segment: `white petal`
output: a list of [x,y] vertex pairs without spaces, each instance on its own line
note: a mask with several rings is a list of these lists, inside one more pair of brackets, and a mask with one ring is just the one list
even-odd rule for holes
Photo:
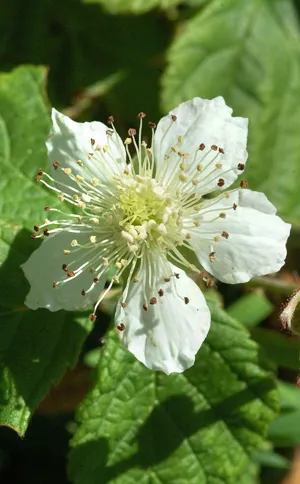
[[[153,296],[158,301],[155,305],[148,304],[148,312],[143,309],[144,300],[142,283],[131,283],[126,301],[127,305],[124,309],[118,304],[115,321],[117,326],[123,323],[125,327],[124,331],[118,331],[122,342],[135,357],[150,369],[163,371],[168,374],[175,372],[181,372],[193,365],[196,355],[208,332],[210,325],[210,313],[203,295],[197,285],[180,269],[166,261],[162,265],[158,260],[152,263],[151,271],[157,268],[156,278],[151,290],[149,286],[144,289],[148,302]],[[141,281],[146,281],[148,277],[146,270],[141,270],[138,276]],[[163,277],[175,273],[179,274],[179,279],[172,276],[170,282],[165,282]],[[163,296],[158,295],[159,288],[165,292]],[[187,305],[184,300],[185,296],[190,299]],[[164,273],[167,267],[169,274]]]
[[[264,194],[245,189],[228,192],[231,196],[227,199],[222,195],[217,198],[206,202],[199,214],[200,227],[193,230],[190,242],[202,266],[209,272],[223,282],[230,283],[237,283],[246,282],[253,277],[276,272],[284,265],[286,254],[286,244],[290,231],[290,224],[284,223],[276,214],[276,209],[267,199]],[[219,218],[211,223],[204,223],[212,219],[222,212],[227,214],[225,219]],[[209,255],[213,251],[217,260],[211,263]],[[237,204],[236,210],[223,210],[228,207],[232,207],[233,203]],[[221,236],[223,230],[229,234],[228,240]],[[219,242],[214,241],[215,236],[221,237]],[[210,206],[215,212],[207,212]],[[203,211],[207,213],[201,215]]]
[[[90,179],[94,177],[105,183],[109,183],[113,174],[118,174],[123,171],[126,165],[125,160],[126,158],[125,149],[120,138],[116,132],[111,136],[107,136],[106,132],[109,128],[100,122],[82,123],[75,122],[68,117],[52,108],[52,128],[46,144],[51,165],[52,174],[56,181],[70,184],[62,170],[53,168],[53,162],[58,161],[61,168],[71,168],[73,174],[82,176]],[[102,147],[108,145],[108,151],[96,150],[97,146]],[[76,163],[80,159],[87,168],[87,170],[81,167]]]
[[[232,109],[228,107],[221,96],[211,100],[196,98],[183,103],[160,120],[155,133],[154,144],[154,156],[157,168],[157,180],[165,184],[169,183],[180,163],[180,159],[177,152],[170,149],[178,146],[179,152],[191,154],[185,161],[189,168],[185,172],[188,176],[197,178],[199,182],[197,186],[199,193],[208,193],[219,188],[217,184],[220,177],[225,181],[223,188],[229,187],[241,172],[237,168],[239,162],[243,164],[247,161],[246,141],[247,143],[248,120],[244,118],[232,117]],[[202,158],[209,150],[213,144],[224,150],[224,154],[219,153],[217,159],[212,161],[218,152],[213,151],[201,162]],[[199,146],[203,143],[206,147],[204,151],[199,151]],[[202,173],[197,172],[197,166],[200,162],[202,169]],[[223,167],[216,170],[216,163],[220,163]],[[182,184],[184,190],[191,188]],[[172,120],[171,115],[176,116],[176,121]],[[182,137],[182,142],[178,142],[178,137]],[[197,157],[193,156],[197,151]]]
[[[86,249],[77,249],[75,254],[64,255],[63,249],[71,249],[70,244],[75,235],[67,232],[61,232],[50,236],[45,239],[37,250],[34,251],[26,262],[21,266],[30,284],[30,291],[27,296],[25,303],[30,309],[46,308],[53,312],[61,309],[70,310],[82,309],[95,303],[105,284],[106,275],[102,277],[93,290],[82,297],[81,290],[86,290],[91,286],[94,276],[88,270],[76,277],[68,278],[66,274],[61,268],[64,263],[68,264],[75,260],[76,253],[76,263],[72,266],[68,265],[71,270],[74,270],[84,263],[86,259]],[[88,236],[78,236],[76,233],[76,239],[82,243],[87,242]],[[53,288],[53,281],[57,282],[68,279],[68,282]]]

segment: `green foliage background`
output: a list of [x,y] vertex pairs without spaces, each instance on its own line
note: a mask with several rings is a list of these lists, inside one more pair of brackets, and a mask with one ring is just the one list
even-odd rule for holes
[[[299,366],[299,339],[279,333],[278,314],[279,306],[297,285],[292,273],[299,271],[300,223],[299,183],[300,175],[300,0],[85,0],[27,0],[4,0],[0,7],[0,281],[0,442],[0,483],[100,484],[104,483],[181,484],[235,484],[278,483],[288,468],[293,446],[300,445],[300,398],[295,382]],[[214,323],[207,340],[199,352],[195,366],[182,375],[167,376],[150,372],[130,356],[109,332],[103,347],[98,340],[105,335],[112,317],[115,295],[105,304],[94,328],[84,314],[27,310],[24,301],[28,286],[19,267],[37,246],[30,238],[31,227],[42,219],[44,205],[55,203],[50,194],[34,182],[37,168],[48,166],[44,143],[50,125],[49,114],[52,105],[77,120],[104,120],[113,113],[119,133],[125,137],[128,127],[135,126],[137,113],[144,110],[153,122],[180,102],[195,96],[211,98],[221,94],[237,115],[250,118],[248,179],[251,188],[265,192],[283,218],[293,224],[285,276],[259,279],[238,287],[220,286],[220,294],[208,293]],[[76,387],[82,401],[78,410],[67,385],[62,405],[53,397],[36,410],[51,388],[77,363],[75,375],[87,372],[84,383],[80,380]]]

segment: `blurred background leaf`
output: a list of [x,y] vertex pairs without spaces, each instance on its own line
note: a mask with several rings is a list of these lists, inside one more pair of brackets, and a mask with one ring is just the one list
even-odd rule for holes
[[170,109],[180,102],[195,96],[211,98],[220,95],[224,96],[228,105],[233,107],[235,115],[244,116],[250,118],[249,146],[249,169],[245,172],[251,188],[265,193],[276,206],[280,214],[296,225],[300,225],[300,210],[298,180],[300,176],[299,152],[300,148],[300,106],[297,101],[300,97],[300,54],[299,31],[292,2],[288,0],[215,0],[197,15],[183,25],[177,34],[168,54],[168,66],[163,78],[162,103],[164,109]]

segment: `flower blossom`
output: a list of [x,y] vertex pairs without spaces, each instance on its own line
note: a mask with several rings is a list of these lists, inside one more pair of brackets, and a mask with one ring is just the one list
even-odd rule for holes
[[[208,332],[210,325],[210,312],[200,288],[186,273],[210,282],[210,275],[226,283],[244,283],[252,277],[278,271],[284,263],[290,226],[276,216],[276,209],[263,194],[249,190],[243,179],[239,188],[227,189],[244,170],[246,161],[247,119],[232,116],[232,111],[221,96],[211,100],[196,98],[181,104],[156,124],[148,123],[152,134],[149,144],[143,138],[144,113],[139,113],[139,129],[130,129],[124,143],[116,132],[113,116],[109,117],[110,128],[99,122],[77,123],[53,109],[51,133],[46,143],[51,167],[51,174],[39,170],[37,180],[56,193],[61,204],[44,207],[50,219],[36,228],[34,238],[44,238],[43,242],[22,267],[31,287],[25,302],[30,309],[47,308],[51,311],[79,309],[94,305],[90,320],[95,321],[97,308],[114,283],[124,281],[124,290],[116,308],[115,322],[116,330],[122,342],[146,367],[168,373],[181,372],[193,365],[196,355]],[[218,192],[214,198],[208,197],[211,192]]]

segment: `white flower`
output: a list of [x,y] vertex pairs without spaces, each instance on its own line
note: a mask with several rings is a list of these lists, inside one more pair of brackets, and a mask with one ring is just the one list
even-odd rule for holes
[[[229,191],[227,189],[244,169],[246,160],[247,120],[231,116],[232,111],[220,96],[212,100],[193,99],[180,105],[160,121],[157,127],[151,122],[152,138],[148,145],[142,138],[143,113],[139,114],[139,130],[130,129],[124,144],[115,130],[113,118],[109,118],[110,128],[99,122],[79,124],[53,109],[52,115],[53,127],[47,143],[52,175],[39,171],[37,180],[55,191],[62,204],[61,210],[45,206],[48,215],[58,215],[57,221],[52,219],[35,228],[37,237],[44,237],[44,241],[22,267],[31,286],[25,305],[33,309],[44,307],[52,311],[62,309],[73,310],[96,304],[90,318],[95,321],[97,307],[114,282],[125,276],[125,289],[117,307],[115,322],[117,331],[124,345],[149,368],[166,372],[181,372],[192,365],[196,354],[210,328],[210,314],[203,295],[194,281],[186,275],[182,268],[210,282],[203,269],[225,283],[244,283],[254,276],[278,271],[284,263],[290,226],[277,217],[275,208],[263,194],[240,188]],[[105,283],[109,268],[114,268],[115,275],[105,290]],[[199,260],[198,266],[188,263],[193,251]],[[67,203],[77,207],[77,215],[63,208]],[[221,194],[212,199],[204,196],[216,190]]]

